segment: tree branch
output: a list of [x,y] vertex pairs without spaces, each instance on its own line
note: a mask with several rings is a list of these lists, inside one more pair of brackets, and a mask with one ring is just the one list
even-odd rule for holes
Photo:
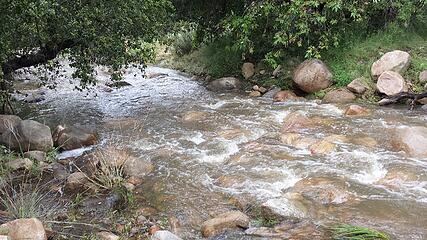
[[385,106],[388,105],[393,104],[403,99],[412,99],[411,105],[411,109],[415,105],[417,101],[423,98],[426,98],[427,96],[427,92],[426,92],[419,94],[412,93],[408,92],[404,92],[397,94],[381,100],[378,104],[381,106]]
[[57,44],[53,44],[46,46],[42,48],[37,52],[33,54],[24,55],[15,57],[9,60],[2,64],[2,70],[5,75],[9,74],[21,68],[29,67],[41,64],[46,63],[50,60],[54,59],[60,52],[64,50],[72,47],[76,45],[76,41],[72,40],[66,40]]

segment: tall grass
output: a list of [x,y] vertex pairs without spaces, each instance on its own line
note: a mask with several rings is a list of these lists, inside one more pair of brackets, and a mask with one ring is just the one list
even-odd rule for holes
[[55,194],[49,190],[44,186],[24,181],[18,184],[13,184],[3,181],[0,190],[0,202],[1,208],[5,210],[8,214],[4,219],[0,219],[3,222],[23,218],[37,218],[41,220],[50,220],[63,209]]

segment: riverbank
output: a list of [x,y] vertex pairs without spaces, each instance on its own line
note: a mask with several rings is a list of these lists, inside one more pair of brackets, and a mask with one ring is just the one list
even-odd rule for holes
[[[397,29],[389,27],[389,29],[373,34],[368,37],[351,36],[338,47],[323,52],[322,59],[331,72],[333,84],[327,88],[316,91],[308,94],[300,91],[293,80],[293,74],[300,63],[304,60],[304,56],[295,56],[291,54],[277,63],[271,64],[265,61],[254,60],[247,62],[241,58],[241,53],[231,48],[226,40],[220,40],[210,44],[203,45],[190,53],[182,56],[176,56],[172,47],[161,47],[156,61],[159,65],[175,69],[194,75],[207,82],[223,77],[235,77],[243,80],[245,91],[251,91],[254,85],[268,89],[275,85],[282,90],[296,90],[297,94],[312,99],[323,99],[326,93],[347,86],[355,79],[359,79],[366,87],[366,91],[358,98],[362,102],[376,104],[381,98],[377,91],[376,79],[372,78],[371,69],[372,64],[388,52],[396,50],[401,50],[410,54],[411,59],[407,71],[402,72],[402,77],[407,81],[409,90],[416,93],[425,92],[427,88],[425,77],[420,76],[422,72],[427,70],[427,38],[423,31]],[[254,65],[249,67],[250,77],[245,78],[243,70],[245,62]]]

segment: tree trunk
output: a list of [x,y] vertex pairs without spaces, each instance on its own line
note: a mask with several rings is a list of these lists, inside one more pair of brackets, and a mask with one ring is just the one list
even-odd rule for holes
[[413,109],[419,100],[427,97],[427,92],[422,93],[418,94],[407,92],[403,92],[398,94],[397,94],[381,100],[378,104],[381,106],[384,106],[393,104],[403,99],[412,99],[411,103],[410,104],[411,109]]

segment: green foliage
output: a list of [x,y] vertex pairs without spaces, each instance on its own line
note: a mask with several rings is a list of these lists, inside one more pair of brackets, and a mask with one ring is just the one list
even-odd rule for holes
[[192,53],[176,59],[174,59],[168,64],[175,68],[191,74],[200,75],[208,74],[215,78],[227,76],[239,76],[242,62],[241,53],[230,46],[230,39],[224,39],[203,45],[197,50],[193,51]]
[[345,225],[339,225],[332,228],[331,229],[333,233],[333,239],[336,240],[390,240],[389,236],[388,236],[384,233],[369,228],[353,226],[344,224]]
[[348,36],[349,31],[361,31],[365,33],[382,28],[390,22],[398,22],[402,25],[408,25],[418,20],[423,20],[426,13],[426,2],[422,0],[411,1],[401,0],[396,1],[380,0],[373,1],[369,0],[351,1],[333,0],[329,1],[319,0],[304,0],[284,1],[266,0],[262,1],[253,1],[247,5],[244,13],[230,13],[223,22],[225,34],[229,34],[236,39],[236,47],[243,50],[246,54],[261,57],[265,56],[269,59],[277,59],[287,51],[305,52],[305,58],[320,58],[322,53],[333,47],[338,46],[340,42]]
[[181,56],[189,54],[192,52],[195,46],[196,32],[196,26],[197,25],[186,22],[180,22],[176,24],[175,28],[169,36],[167,37],[169,42],[170,42],[174,52],[177,56]]
[[[76,68],[73,76],[81,80],[81,88],[94,83],[93,71],[93,64],[99,64],[111,66],[114,71],[113,80],[120,77],[120,68],[134,62],[144,63],[152,57],[152,51],[146,51],[147,47],[146,43],[155,40],[162,32],[163,26],[167,23],[172,6],[169,0],[157,0],[103,1],[99,0],[91,1],[60,1],[50,0],[34,1],[24,0],[18,1],[0,0],[0,24],[3,28],[0,32],[0,77],[3,72],[7,73],[21,67],[30,66],[46,62],[54,58],[57,54],[66,53],[71,61],[71,65]],[[22,56],[18,62],[16,56]]]
[[413,84],[417,84],[419,73],[427,68],[427,35],[425,35],[417,29],[407,28],[409,29],[403,29],[395,25],[391,25],[384,30],[373,34],[367,37],[355,34],[338,47],[333,48],[326,52],[323,57],[333,74],[334,80],[338,86],[345,86],[356,78],[363,77],[366,79],[371,79],[370,68],[373,62],[379,59],[384,53],[398,49],[410,52],[411,56],[411,64],[409,70],[403,75],[406,79],[410,80]]

